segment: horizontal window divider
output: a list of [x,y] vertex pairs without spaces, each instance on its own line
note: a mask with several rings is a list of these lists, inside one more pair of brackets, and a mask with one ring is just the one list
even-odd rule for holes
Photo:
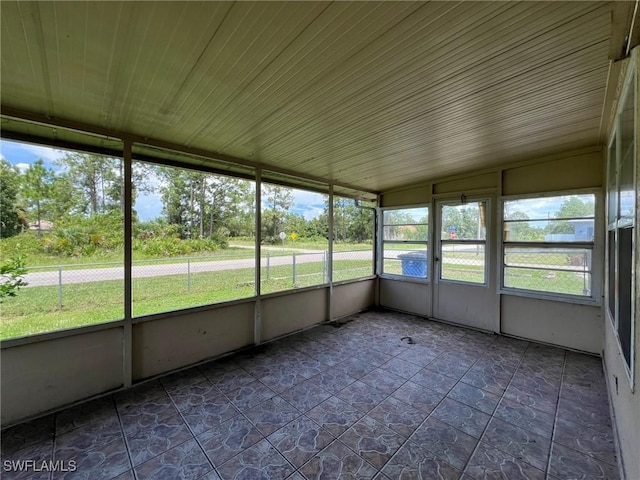
[[519,297],[521,297],[557,302],[561,302],[594,307],[599,307],[601,303],[592,297],[588,296],[582,296],[563,293],[557,293],[540,291],[525,289],[519,289],[508,287],[503,287],[498,290],[498,294]]
[[575,220],[595,220],[595,215],[591,215],[589,216],[578,217],[546,218],[520,219],[504,219],[503,222],[506,223],[513,223],[536,222],[557,222]]
[[400,223],[394,224],[396,223],[392,223],[390,224],[383,224],[384,227],[393,227],[412,226],[426,226],[429,224],[427,223]]
[[503,247],[515,247],[538,248],[542,248],[546,249],[553,248],[560,249],[564,248],[571,249],[580,248],[593,249],[594,245],[594,241],[588,242],[533,242],[503,241]]
[[254,302],[258,299],[257,295],[253,295],[253,296],[237,299],[214,303],[182,308],[182,309],[156,313],[152,313],[147,315],[134,316],[131,323],[135,324],[158,320],[185,315],[222,308],[226,308],[241,304]]
[[484,245],[486,244],[486,240],[468,240],[464,239],[456,240],[446,239],[442,239],[439,241],[443,244],[461,244],[480,245]]
[[387,280],[401,281],[413,283],[426,284],[430,283],[430,278],[420,277],[405,275],[386,273],[381,273],[380,278]]
[[526,269],[530,270],[549,271],[567,272],[574,273],[590,273],[593,272],[589,269],[578,269],[560,268],[560,266],[537,267],[533,266],[517,265],[512,265],[505,263],[504,267],[509,268]]
[[405,244],[412,245],[410,244],[419,245],[428,245],[428,241],[416,240],[406,240],[408,241],[400,240],[383,240],[383,244]]

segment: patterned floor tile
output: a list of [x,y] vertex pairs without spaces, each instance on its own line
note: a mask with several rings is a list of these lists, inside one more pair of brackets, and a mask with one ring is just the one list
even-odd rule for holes
[[373,387],[385,394],[388,395],[392,394],[393,392],[407,381],[406,379],[387,371],[378,368],[359,379],[360,381]]
[[218,472],[223,480],[249,479],[272,480],[283,480],[289,477],[295,470],[280,453],[266,440],[262,440],[248,449],[234,457],[218,468]]
[[203,382],[198,384],[193,385],[174,391],[169,394],[178,409],[181,410],[195,406],[201,405],[211,399],[219,396],[223,393],[216,387],[208,383]]
[[385,464],[404,442],[405,438],[371,417],[365,416],[339,437],[339,440],[375,467],[379,469]]
[[168,418],[178,415],[178,411],[169,397],[165,394],[164,396],[155,399],[142,404],[132,405],[125,408],[119,409],[120,419],[125,435],[131,435],[145,429],[152,428]]
[[400,354],[396,357],[403,360],[408,361],[422,367],[426,366],[434,360],[438,356],[430,348],[419,346],[421,345],[411,345],[408,349]]
[[460,382],[451,390],[447,396],[462,403],[472,407],[485,413],[491,415],[494,411],[500,401],[500,397],[496,395],[465,383]]
[[391,460],[387,463],[382,472],[388,479],[417,480],[457,480],[460,476],[460,471],[437,457],[432,453],[414,443],[409,442],[401,447]]
[[535,434],[516,426],[505,422],[499,419],[493,418],[489,424],[481,441],[512,455],[519,461],[523,461],[541,470],[546,470],[548,460],[550,445],[550,440],[544,437]]
[[180,371],[165,377],[160,377],[160,382],[168,393],[170,393],[183,388],[204,382],[208,383],[208,380],[205,378],[197,367],[193,367],[188,369]]
[[356,354],[357,358],[376,367],[378,367],[392,359],[392,355],[387,354],[382,352],[369,349],[367,349]]
[[447,398],[433,411],[432,416],[476,438],[480,438],[482,433],[489,421],[490,416],[478,410],[449,398]]
[[196,441],[192,439],[158,456],[135,468],[135,472],[138,479],[159,480],[193,480],[201,478],[204,475],[213,470],[212,466]]
[[198,435],[203,432],[240,414],[240,413],[225,396],[221,395],[207,400],[202,404],[182,409],[181,413],[194,435]]
[[226,393],[227,397],[231,400],[237,409],[241,411],[246,411],[267,400],[276,396],[276,393],[260,382],[256,380],[254,381],[243,385]]
[[274,391],[279,393],[288,390],[297,385],[305,381],[307,378],[296,371],[283,367],[275,368],[268,373],[258,376],[258,380],[265,385]]
[[[49,462],[53,460],[53,450],[54,444],[53,437],[38,443],[32,443],[21,449],[2,454],[2,464],[0,472],[0,477],[7,480],[21,480],[25,479],[36,480],[50,480],[50,471],[40,471],[43,462]],[[20,462],[33,462],[28,465]]]
[[567,478],[585,480],[599,480],[597,479],[617,480],[619,476],[617,467],[576,451],[566,446],[554,443],[552,447],[549,473],[558,478],[563,479]]
[[246,411],[245,415],[262,434],[267,436],[299,417],[301,413],[281,397],[276,396]]
[[336,440],[324,450],[315,456],[299,470],[307,480],[323,480],[327,479],[354,480],[371,480],[378,470],[359,456],[338,440]]
[[123,438],[119,435],[108,441],[103,441],[88,447],[81,443],[57,446],[54,455],[54,461],[58,461],[65,465],[70,465],[71,461],[75,462],[76,471],[61,471],[53,472],[52,479],[74,479],[79,478],[84,480],[111,479],[123,473],[132,468]]
[[237,369],[235,370],[229,371],[210,378],[210,382],[226,394],[236,389],[240,386],[255,382],[257,379],[243,369]]
[[139,405],[163,396],[167,394],[158,379],[152,381],[146,382],[120,392],[114,394],[115,401],[118,409],[125,408],[134,405]]
[[446,357],[439,357],[435,360],[427,365],[427,369],[454,379],[458,380],[464,376],[470,367],[455,361],[451,361],[451,359]]
[[204,364],[199,365],[198,368],[202,374],[210,380],[213,378],[223,374],[240,368],[230,357],[226,357],[221,359],[208,362]]
[[77,428],[88,424],[98,422],[109,423],[118,418],[117,417],[114,400],[111,396],[107,396],[66,409],[56,414],[56,435],[61,435]]
[[2,430],[0,437],[0,443],[1,451],[3,456],[7,454],[15,452],[31,445],[53,442],[55,427],[55,419],[54,415],[47,415],[47,416],[27,422]]
[[332,396],[306,413],[306,415],[327,431],[337,438],[365,415],[361,411],[337,397]]
[[472,453],[478,441],[477,439],[431,416],[421,425],[409,439],[409,442],[415,444],[421,448],[428,450],[440,460],[459,469],[463,469]]
[[536,377],[531,377],[527,378],[515,376],[503,395],[508,399],[543,412],[555,415],[558,399],[558,388],[540,386],[540,381],[536,381]]
[[117,439],[122,439],[122,430],[118,418],[109,416],[106,420],[99,420],[83,426],[69,432],[56,437],[55,442],[55,450],[72,448],[78,450],[89,450],[111,442]]
[[442,400],[445,396],[445,394],[437,392],[421,385],[408,381],[394,392],[392,396],[411,406],[420,411],[427,413],[431,413]]
[[193,438],[193,436],[179,414],[158,422],[154,425],[126,436],[126,440],[131,458],[134,467],[139,465],[156,456],[161,454],[182,443]]
[[205,432],[197,437],[198,441],[209,459],[215,467],[219,466],[239,453],[240,453],[264,438],[261,434],[248,420],[241,416],[238,416]]
[[544,472],[524,462],[519,461],[514,457],[493,447],[481,443],[469,461],[464,473],[471,476],[476,480],[495,480],[499,479],[508,480],[514,479],[523,480],[544,480],[545,476]]
[[415,364],[399,358],[393,358],[379,367],[382,369],[388,371],[405,379],[409,379],[410,378],[417,373],[423,368]]
[[511,379],[511,376],[505,376],[491,375],[475,370],[471,369],[464,375],[460,381],[497,395],[502,395],[506,389]]
[[376,368],[375,366],[365,362],[355,357],[347,359],[333,367],[334,369],[342,372],[354,378],[358,379],[362,377]]
[[368,415],[406,438],[410,436],[420,424],[424,421],[428,414],[418,410],[408,405],[393,397],[389,397],[368,413]]
[[310,378],[310,381],[321,387],[323,389],[331,393],[336,393],[356,381],[356,379],[341,371],[331,369],[321,372],[321,373]]
[[298,410],[304,413],[311,409],[331,396],[331,394],[311,381],[308,380],[283,393],[282,396],[285,400],[291,404]]
[[495,413],[495,417],[517,426],[521,427],[532,432],[547,438],[551,438],[554,421],[554,417],[547,413],[539,411],[504,398],[503,398]]
[[334,440],[333,436],[307,417],[302,416],[267,437],[267,439],[285,458],[297,468],[301,467],[308,460],[328,445]]
[[577,451],[613,465],[617,465],[617,458],[612,427],[608,425],[595,426],[597,425],[586,426],[558,418],[554,435],[554,441]]
[[380,403],[386,396],[385,394],[377,390],[373,387],[362,382],[356,381],[336,394],[337,397],[356,408],[363,413],[367,413]]
[[446,395],[456,383],[456,380],[425,368],[412,377],[410,381],[426,387],[430,389],[443,394]]
[[329,367],[325,364],[324,364],[317,360],[313,359],[309,357],[303,360],[295,362],[295,366],[293,366],[293,370],[298,374],[307,379],[319,374]]

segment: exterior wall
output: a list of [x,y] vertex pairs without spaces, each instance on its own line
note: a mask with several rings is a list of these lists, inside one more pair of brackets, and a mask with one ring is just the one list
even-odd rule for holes
[[332,319],[344,317],[366,309],[374,305],[375,301],[375,293],[376,279],[367,280],[333,286],[333,294],[331,312]]
[[[616,430],[621,452],[621,458],[626,480],[640,479],[640,455],[638,455],[640,442],[640,197],[638,189],[640,185],[640,147],[638,143],[640,136],[636,132],[636,200],[635,255],[635,296],[634,341],[632,354],[635,364],[635,370],[631,383],[628,375],[622,355],[619,348],[616,331],[607,317],[605,321],[604,360],[610,397],[614,413]],[[636,47],[634,51],[636,71],[636,78],[640,77],[640,47]],[[636,80],[636,119],[640,113],[640,92],[638,88],[640,82]],[[620,81],[622,83],[626,68],[622,68]]]
[[422,185],[420,186],[414,187],[386,193],[381,195],[380,206],[387,207],[413,205],[425,204],[431,201],[431,190],[429,185]]
[[253,344],[254,326],[254,301],[231,306],[171,315],[161,319],[146,321],[133,325],[132,344],[133,381],[137,381],[179,368]]
[[511,335],[592,353],[598,355],[602,352],[604,325],[601,306],[577,305],[554,301],[507,295],[501,295],[502,332]]
[[424,316],[431,316],[431,297],[429,294],[429,288],[427,284],[408,281],[403,281],[387,279],[382,278],[379,282],[380,286],[380,305],[392,309]]
[[291,294],[270,296],[262,299],[261,304],[262,342],[320,323],[328,318],[327,309],[327,288],[317,288]]
[[3,349],[1,369],[2,379],[2,424],[6,425],[28,417],[121,387],[123,383],[123,327],[116,327],[107,329]]

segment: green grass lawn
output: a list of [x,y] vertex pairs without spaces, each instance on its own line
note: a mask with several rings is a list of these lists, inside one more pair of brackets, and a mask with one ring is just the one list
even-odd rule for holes
[[[2,305],[0,338],[5,339],[122,319],[124,314],[123,301],[123,280],[62,285],[62,308],[59,308],[59,291],[57,286],[29,287],[21,289],[16,297],[7,299]],[[164,276],[134,279],[132,287],[133,299],[133,316],[141,316],[232,300],[251,297],[255,295],[254,268],[240,269]],[[262,269],[262,293],[269,293],[322,284],[327,282],[322,262],[296,264],[296,282],[293,284],[293,270],[291,265],[269,267],[268,277],[265,266]],[[342,260],[334,262],[334,281],[364,277],[372,274],[372,262],[364,260]]]

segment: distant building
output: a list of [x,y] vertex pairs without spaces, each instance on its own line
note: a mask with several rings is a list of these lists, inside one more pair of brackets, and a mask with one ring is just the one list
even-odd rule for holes
[[40,223],[40,228],[38,228],[38,223],[37,221],[28,223],[28,229],[31,231],[51,231],[53,228],[53,222],[48,221],[43,219]]

